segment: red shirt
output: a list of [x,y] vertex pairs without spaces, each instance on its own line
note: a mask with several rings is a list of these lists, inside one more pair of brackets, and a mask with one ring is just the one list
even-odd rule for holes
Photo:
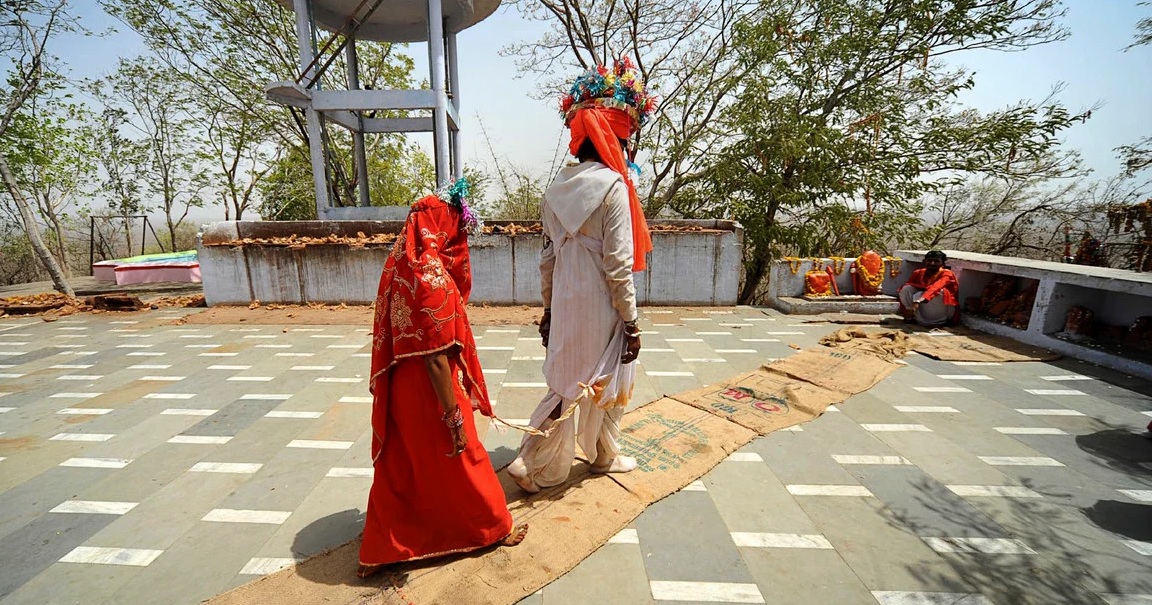
[[957,278],[951,270],[944,268],[939,269],[931,278],[927,277],[927,268],[921,268],[914,271],[905,285],[924,291],[921,297],[926,302],[931,300],[939,294],[943,295],[943,300],[946,306],[958,306],[959,286]]

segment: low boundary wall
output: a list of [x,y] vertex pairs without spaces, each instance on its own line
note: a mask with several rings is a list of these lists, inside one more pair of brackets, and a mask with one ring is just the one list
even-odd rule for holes
[[[248,239],[296,236],[321,238],[400,233],[404,221],[232,221],[204,224],[196,240],[207,305],[246,305],[258,300],[263,303],[300,304],[310,302],[368,304],[375,299],[380,275],[391,245],[350,246],[346,244],[311,244],[301,247],[271,244],[226,245]],[[645,305],[684,305],[725,306],[736,305],[741,268],[743,229],[737,222],[711,221],[650,221],[654,250],[649,259],[649,270],[634,275],[639,303]],[[539,264],[543,241],[541,233],[522,232],[515,234],[494,233],[473,237],[470,243],[473,277],[472,303],[481,304],[541,304]],[[512,224],[533,225],[529,222],[491,221],[486,224],[503,229]]]

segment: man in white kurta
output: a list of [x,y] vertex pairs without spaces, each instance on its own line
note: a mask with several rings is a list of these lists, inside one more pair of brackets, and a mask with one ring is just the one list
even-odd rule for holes
[[619,421],[631,396],[635,378],[635,364],[621,362],[627,339],[633,337],[638,352],[636,295],[632,277],[634,255],[628,191],[622,176],[600,162],[590,160],[564,167],[546,193],[542,206],[542,223],[546,238],[541,265],[543,303],[554,319],[545,327],[547,354],[543,369],[549,391],[532,415],[530,424],[543,434],[526,435],[517,458],[509,467],[509,473],[524,490],[531,492],[566,482],[573,463],[577,441],[595,472],[628,472],[636,467],[635,459],[619,454]]

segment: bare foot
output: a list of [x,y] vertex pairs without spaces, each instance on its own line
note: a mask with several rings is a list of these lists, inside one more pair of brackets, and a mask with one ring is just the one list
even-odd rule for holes
[[520,488],[529,493],[538,493],[541,489],[527,475],[527,469],[523,459],[518,457],[506,468],[509,475]]
[[360,564],[356,573],[357,577],[362,579],[367,578],[377,573],[386,566],[383,564],[378,564],[372,565]]
[[600,474],[607,473],[627,473],[637,468],[638,464],[634,457],[624,456],[618,456],[608,464],[599,463],[592,465],[591,472]]
[[502,546],[515,546],[521,543],[524,539],[528,530],[528,524],[521,524],[521,525],[514,527],[511,533],[502,540],[499,544]]

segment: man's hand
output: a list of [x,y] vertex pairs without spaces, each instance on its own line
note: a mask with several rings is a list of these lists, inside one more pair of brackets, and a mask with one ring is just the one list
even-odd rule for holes
[[550,332],[551,314],[549,309],[545,309],[544,313],[539,323],[539,333],[542,339],[542,343],[545,348],[548,346]]
[[641,347],[641,342],[640,337],[638,334],[634,336],[625,335],[624,351],[621,357],[621,362],[624,364],[628,364],[634,362],[638,357]]

